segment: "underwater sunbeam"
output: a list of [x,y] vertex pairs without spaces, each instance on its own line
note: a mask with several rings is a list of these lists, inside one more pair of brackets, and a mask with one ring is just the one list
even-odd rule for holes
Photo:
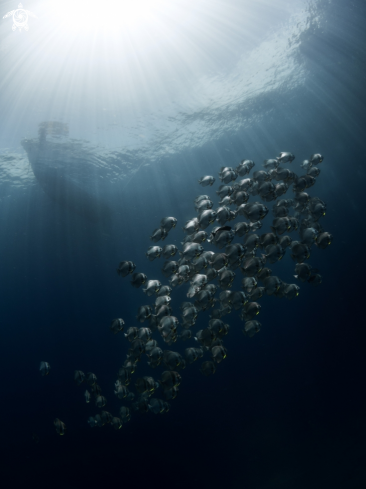
[[167,0],[134,0],[133,2],[122,0],[105,0],[102,2],[82,0],[76,2],[72,0],[64,0],[61,2],[52,1],[52,9],[57,17],[67,28],[80,31],[102,29],[108,31],[124,28],[132,29],[139,28],[143,25],[155,23],[158,19],[160,14],[164,11],[164,6],[168,3]]

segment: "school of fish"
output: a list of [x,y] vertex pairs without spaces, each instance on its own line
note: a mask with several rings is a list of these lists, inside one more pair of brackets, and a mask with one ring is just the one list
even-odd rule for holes
[[[103,409],[107,402],[95,374],[75,369],[74,378],[76,385],[88,384],[84,394],[86,404],[92,402],[101,411],[88,418],[88,424],[93,428],[109,424],[115,429],[120,429],[131,417],[134,412],[168,413],[171,401],[177,396],[182,378],[182,370],[200,359],[200,371],[205,377],[214,374],[217,367],[228,355],[223,341],[231,327],[221,319],[228,315],[238,315],[244,324],[242,331],[247,337],[252,337],[261,330],[261,324],[257,318],[261,309],[260,300],[266,295],[292,300],[299,295],[299,281],[316,286],[322,282],[321,273],[307,264],[313,246],[324,249],[331,244],[333,236],[322,228],[321,222],[326,213],[326,204],[319,198],[308,194],[307,190],[313,187],[320,172],[319,166],[323,161],[322,154],[314,154],[300,165],[303,174],[299,176],[283,165],[292,163],[295,157],[291,152],[281,152],[278,157],[263,161],[264,170],[253,171],[251,179],[249,175],[255,164],[252,160],[243,160],[236,168],[222,167],[218,175],[222,183],[215,193],[220,199],[215,211],[212,195],[198,195],[194,202],[196,214],[184,224],[181,250],[173,243],[161,247],[155,243],[166,240],[177,225],[177,218],[164,216],[159,227],[152,232],[150,239],[154,244],[146,250],[147,260],[165,259],[161,271],[168,284],[139,271],[135,273],[136,263],[127,260],[120,262],[117,272],[120,277],[130,276],[133,288],[142,288],[147,303],[138,308],[136,321],[147,326],[126,325],[122,318],[114,318],[109,326],[112,334],[124,334],[127,353],[126,360],[119,370],[114,387],[114,395],[123,402],[116,417]],[[287,251],[294,263],[294,276],[296,283],[288,284],[273,274],[268,266],[282,260]],[[176,306],[176,313],[180,318],[173,315],[172,294],[174,288],[185,284],[187,301]],[[137,377],[138,363],[145,357],[151,369],[163,370],[158,375]],[[262,222],[269,212],[268,202],[273,202],[271,232],[259,234]],[[197,331],[194,327],[198,316],[208,310],[209,314],[206,327]],[[197,182],[203,187],[212,187],[217,179],[213,176],[205,175]],[[65,434],[65,423],[56,417],[54,424],[57,434]],[[236,274],[242,274],[241,290],[231,290]],[[191,340],[184,352],[174,351],[174,344]],[[40,371],[43,376],[50,373],[50,364],[41,361]],[[294,198],[283,199],[291,185]],[[215,247],[219,251],[204,250],[205,243]],[[255,197],[255,201],[248,203],[250,197]],[[296,231],[297,237],[289,236]]]

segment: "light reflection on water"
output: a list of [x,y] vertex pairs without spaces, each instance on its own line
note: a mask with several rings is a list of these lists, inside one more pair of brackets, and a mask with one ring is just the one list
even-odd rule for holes
[[[268,35],[262,42],[240,58],[232,67],[224,69],[221,73],[207,74],[200,77],[192,89],[186,91],[182,90],[174,100],[169,99],[165,107],[155,112],[148,107],[143,111],[135,114],[130,110],[125,111],[130,116],[118,117],[124,110],[126,101],[120,104],[116,95],[114,104],[103,108],[103,118],[99,118],[97,133],[94,124],[95,120],[87,116],[83,122],[82,111],[78,116],[78,127],[84,127],[80,131],[91,136],[92,142],[73,137],[75,132],[71,131],[70,138],[49,140],[58,150],[60,157],[53,163],[71,180],[84,187],[92,187],[95,179],[109,183],[124,181],[145,165],[167,156],[178,154],[185,150],[202,147],[207,142],[217,140],[229,132],[235,134],[251,126],[276,108],[276,101],[279,96],[290,96],[306,82],[307,73],[301,63],[300,45],[319,27],[321,20],[317,11],[309,7],[294,14],[284,23]],[[3,148],[0,153],[0,183],[18,187],[34,184],[34,178],[25,154]],[[70,119],[75,119],[75,114],[70,109]],[[38,128],[33,119],[33,133]],[[62,120],[66,120],[64,111]],[[70,123],[71,129],[76,125]]]

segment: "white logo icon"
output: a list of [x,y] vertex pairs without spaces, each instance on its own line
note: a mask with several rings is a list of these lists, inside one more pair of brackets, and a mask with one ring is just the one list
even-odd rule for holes
[[19,3],[18,8],[18,9],[8,12],[5,16],[4,14],[3,19],[7,18],[11,16],[13,17],[13,21],[12,30],[15,31],[18,27],[20,31],[24,28],[26,31],[29,29],[28,22],[28,17],[31,16],[36,18],[36,15],[31,12],[27,10],[24,10],[23,7],[22,3]]

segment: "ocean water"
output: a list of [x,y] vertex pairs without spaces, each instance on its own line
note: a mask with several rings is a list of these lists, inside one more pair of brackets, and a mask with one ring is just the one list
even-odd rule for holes
[[[364,1],[326,0],[307,2],[232,0],[211,2],[174,0],[130,8],[128,2],[103,2],[93,11],[93,2],[76,4],[31,1],[22,7],[37,15],[28,19],[29,29],[12,29],[12,16],[1,18],[17,7],[17,2],[0,1],[0,220],[1,374],[1,479],[7,487],[46,487],[50,488],[119,487],[270,489],[364,488],[366,483],[365,452],[366,421],[364,296],[365,292],[365,227],[364,220],[366,109],[366,5]],[[327,250],[313,249],[309,263],[320,270],[324,281],[318,288],[300,282],[300,295],[293,301],[263,296],[259,317],[263,329],[251,339],[242,335],[243,323],[235,311],[222,319],[231,326],[224,343],[229,354],[208,379],[199,373],[200,360],[181,371],[182,382],[168,414],[134,413],[118,432],[107,426],[91,429],[86,421],[100,410],[83,400],[84,385],[74,385],[74,369],[95,373],[108,402],[105,409],[116,416],[122,402],[113,394],[114,383],[128,351],[127,339],[108,330],[114,317],[122,317],[127,326],[135,326],[138,306],[154,302],[115,273],[120,260],[133,260],[140,271],[167,284],[161,272],[163,257],[150,263],[145,256],[151,233],[165,216],[176,216],[178,224],[164,243],[181,244],[184,223],[195,214],[193,199],[203,193],[215,197],[220,166],[237,166],[242,159],[254,159],[258,171],[264,159],[276,157],[280,151],[292,151],[296,157],[290,168],[301,175],[300,162],[317,152],[325,155],[317,182],[308,192],[327,202],[327,213],[321,225],[335,237]],[[272,267],[275,275],[293,284],[294,264],[287,251],[283,260]],[[187,284],[172,291],[173,314],[180,318],[179,304],[186,299]],[[148,374],[158,379],[163,369],[150,370],[143,354],[132,380]],[[216,177],[215,187],[202,189],[197,181],[205,173]],[[66,423],[66,436],[58,436],[52,423],[56,417]],[[161,347],[181,352],[195,341],[165,346],[160,339]],[[200,313],[193,331],[206,327],[209,313]],[[52,370],[47,377],[40,376],[39,361],[49,361]],[[39,127],[49,128],[41,153]],[[258,234],[270,230],[271,210]],[[241,272],[236,270],[235,288],[240,289]]]

